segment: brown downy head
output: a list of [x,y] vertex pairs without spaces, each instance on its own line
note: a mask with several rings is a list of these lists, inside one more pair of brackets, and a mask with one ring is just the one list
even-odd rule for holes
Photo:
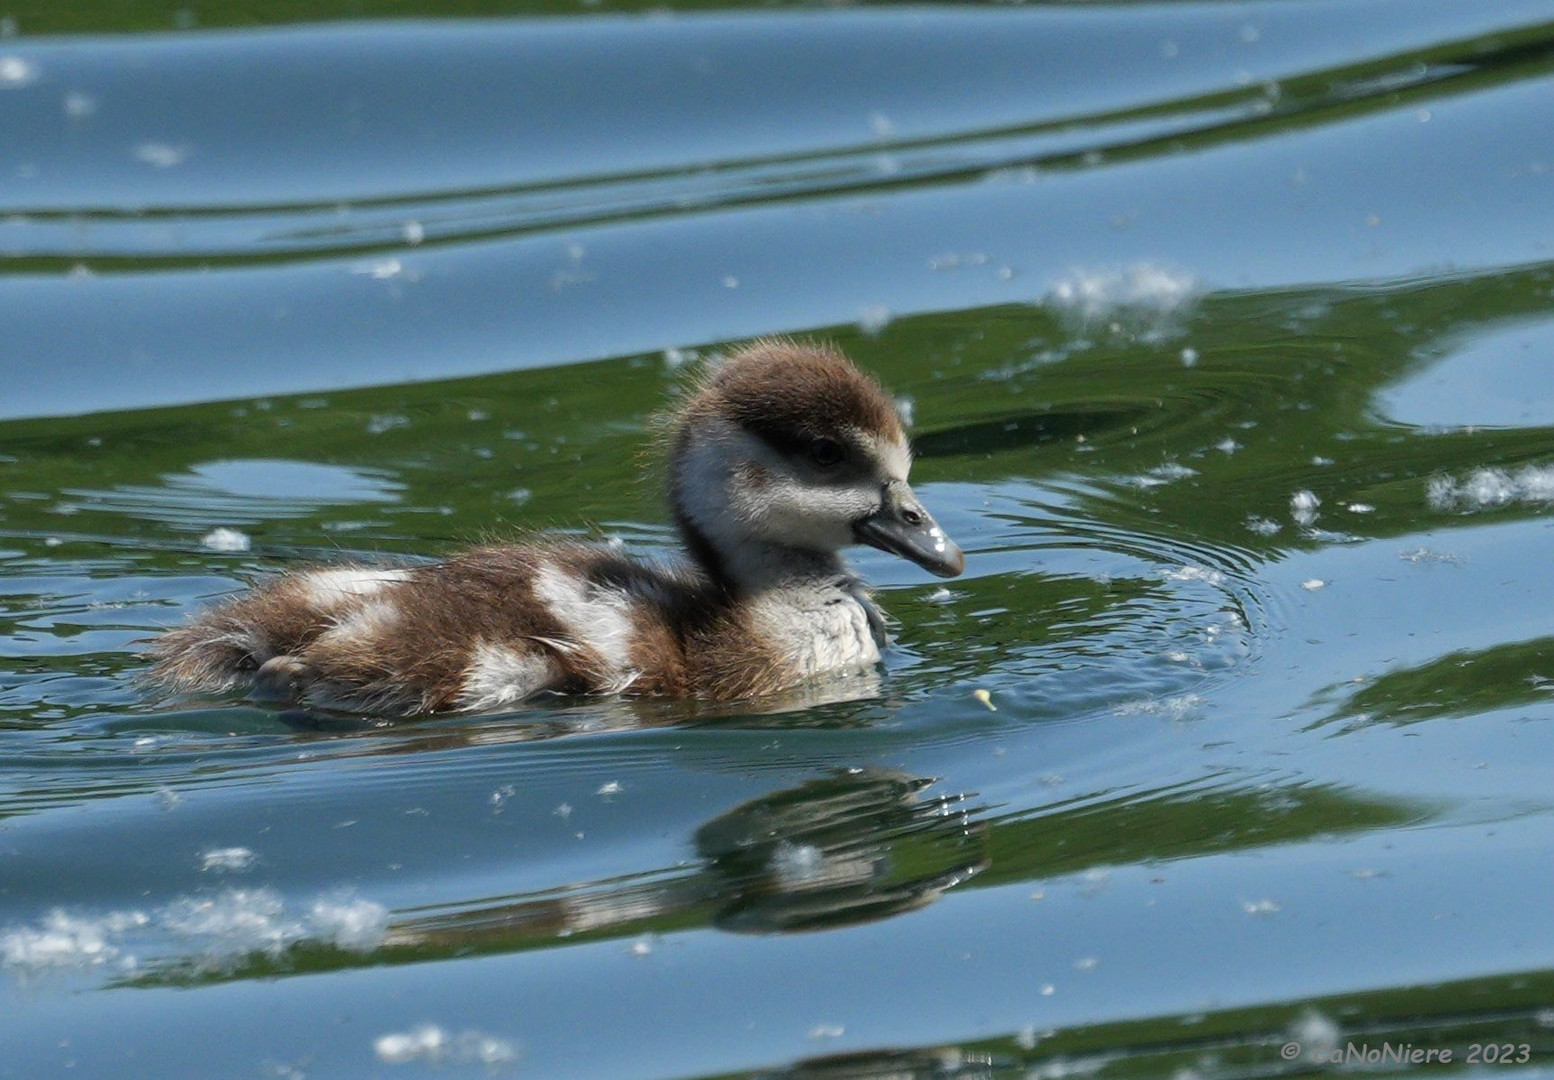
[[912,457],[897,410],[889,395],[838,352],[822,346],[764,339],[735,353],[709,375],[676,417],[672,448],[671,495],[676,516],[690,548],[712,573],[736,586],[751,586],[781,571],[782,551],[831,559],[845,546],[861,542],[900,555],[941,576],[955,576],[964,569],[964,556],[915,497],[907,482]]

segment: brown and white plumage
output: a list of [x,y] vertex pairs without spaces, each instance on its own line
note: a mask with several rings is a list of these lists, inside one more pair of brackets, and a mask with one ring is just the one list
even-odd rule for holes
[[637,561],[607,547],[560,541],[474,548],[439,563],[407,567],[352,566],[310,569],[276,578],[164,634],[152,645],[153,677],[173,687],[214,692],[238,689],[318,707],[391,715],[503,708],[542,691],[702,696],[731,701],[788,689],[814,677],[866,670],[878,661],[883,637],[879,614],[838,553],[845,546],[863,542],[902,555],[943,576],[960,574],[965,560],[906,485],[911,454],[894,407],[878,386],[831,349],[765,340],[732,355],[705,382],[674,418],[669,496],[690,559],[672,567]]

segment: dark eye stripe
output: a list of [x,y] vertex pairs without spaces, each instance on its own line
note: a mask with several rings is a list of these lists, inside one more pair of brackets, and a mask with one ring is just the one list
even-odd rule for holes
[[811,445],[819,438],[824,437],[812,432],[806,432],[783,425],[772,425],[748,422],[742,425],[745,429],[785,456],[793,456],[806,455]]

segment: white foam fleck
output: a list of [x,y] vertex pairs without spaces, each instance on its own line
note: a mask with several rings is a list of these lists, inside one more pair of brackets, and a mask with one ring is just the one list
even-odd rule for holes
[[1167,580],[1186,582],[1201,582],[1214,586],[1222,584],[1225,576],[1219,571],[1209,568],[1191,565],[1185,565],[1168,571],[1164,575]]
[[187,897],[175,901],[160,911],[158,922],[162,927],[203,947],[206,961],[212,963],[232,960],[250,952],[278,952],[305,935],[300,924],[286,918],[284,901],[276,891],[265,888],[229,889],[213,896]]
[[1199,353],[1195,348],[1189,347],[1185,347],[1180,351],[1179,358],[1184,367],[1190,368],[1195,366],[1199,359]]
[[1460,565],[1463,561],[1461,557],[1453,554],[1440,552],[1426,547],[1413,548],[1399,553],[1399,557],[1405,561],[1418,564],[1423,563],[1443,563],[1453,565]]
[[824,853],[814,845],[801,843],[797,844],[782,839],[773,849],[769,862],[769,868],[780,885],[791,887],[814,883],[820,878],[824,865]]
[[403,263],[397,258],[389,257],[360,263],[352,267],[351,272],[357,275],[370,277],[377,280],[386,280],[398,277],[403,273],[404,269]]
[[859,314],[857,322],[858,329],[866,336],[874,337],[879,335],[892,321],[893,315],[889,307],[882,305],[870,305],[864,307]]
[[123,949],[112,940],[128,931],[143,926],[151,920],[148,915],[139,911],[113,912],[96,917],[74,915],[56,908],[48,914],[37,927],[20,927],[8,929],[0,938],[0,965],[19,973],[34,973],[49,969],[86,968],[109,963],[120,957]]
[[306,923],[309,936],[335,945],[340,948],[356,952],[369,952],[381,944],[388,931],[389,912],[383,905],[365,898],[345,898],[316,901],[309,910]]
[[1493,468],[1478,469],[1460,481],[1441,475],[1431,477],[1427,483],[1426,498],[1432,509],[1473,511],[1515,503],[1542,504],[1554,502],[1554,466],[1528,465],[1514,472]]
[[1302,582],[1300,586],[1304,590],[1313,592],[1324,588],[1329,583],[1320,579],[1312,578]]
[[193,151],[186,145],[175,145],[158,142],[146,142],[136,146],[133,151],[133,155],[137,160],[156,168],[172,168],[186,161]]
[[406,1064],[414,1062],[433,1064],[477,1064],[491,1068],[510,1064],[518,1058],[516,1046],[509,1040],[471,1030],[452,1036],[437,1024],[423,1024],[404,1032],[384,1034],[375,1039],[373,1045],[376,1056],[386,1064]]
[[1318,509],[1321,503],[1321,499],[1309,490],[1301,490],[1292,495],[1290,500],[1291,516],[1295,523],[1302,526],[1311,526],[1318,517]]
[[673,372],[692,362],[698,358],[699,354],[697,350],[672,347],[663,350],[662,357],[666,370]]
[[445,1031],[435,1025],[423,1025],[404,1033],[391,1033],[380,1036],[374,1042],[374,1050],[379,1059],[389,1064],[401,1064],[439,1054],[448,1041]]
[[1283,527],[1276,521],[1256,515],[1246,518],[1246,528],[1260,536],[1270,536],[1279,532]]
[[[345,895],[319,899],[300,915],[293,914],[280,894],[268,888],[228,889],[213,894],[182,897],[152,911],[112,911],[97,915],[76,915],[57,909],[47,914],[37,926],[13,927],[0,934],[0,966],[22,974],[48,969],[85,969],[111,963],[122,970],[136,967],[136,960],[125,951],[132,939],[147,947],[185,955],[202,969],[227,969],[255,951],[275,955],[303,940],[322,941],[344,949],[367,952],[381,944],[388,927],[388,910],[378,903]],[[247,849],[217,849],[218,861],[235,858],[224,853]]]
[[1194,692],[1164,697],[1145,699],[1124,703],[1114,710],[1117,716],[1159,715],[1174,721],[1183,721],[1193,718],[1201,712],[1205,700]]
[[1333,1049],[1337,1047],[1342,1036],[1341,1028],[1333,1019],[1315,1010],[1307,1010],[1286,1029],[1288,1040],[1299,1047],[1305,1060],[1319,1062],[1325,1061]]
[[12,55],[0,56],[0,89],[19,88],[33,83],[38,77],[38,68],[34,63],[22,57]]
[[1253,901],[1243,901],[1242,909],[1248,916],[1264,917],[1274,914],[1282,910],[1281,905],[1270,899],[1265,898]]
[[393,414],[377,414],[370,417],[365,427],[365,431],[369,434],[376,435],[385,433],[389,431],[410,426],[409,418],[401,415]]
[[79,91],[70,91],[64,96],[62,104],[66,116],[73,120],[83,120],[94,114],[98,107],[96,98],[89,94]]
[[247,535],[239,530],[226,527],[217,527],[202,537],[201,544],[212,551],[233,553],[250,551],[251,541]]
[[1043,299],[1044,303],[1084,324],[1115,323],[1117,329],[1126,329],[1153,337],[1165,336],[1176,330],[1176,321],[1187,313],[1202,291],[1201,283],[1190,274],[1158,263],[1142,261],[1127,266],[1096,269],[1077,269],[1053,284]]
[[200,867],[203,872],[244,872],[252,867],[257,858],[255,852],[245,847],[236,846],[232,847],[211,849],[200,854]]

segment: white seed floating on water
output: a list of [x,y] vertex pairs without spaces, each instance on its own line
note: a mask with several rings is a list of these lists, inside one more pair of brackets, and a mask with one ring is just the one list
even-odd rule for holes
[[1321,499],[1309,490],[1302,490],[1295,493],[1290,499],[1291,515],[1296,524],[1304,526],[1309,526],[1313,524],[1318,516],[1318,508],[1321,503]]
[[172,168],[186,161],[191,153],[190,147],[182,145],[174,145],[156,142],[138,144],[134,149],[133,154],[136,159],[155,168]]
[[873,337],[880,333],[889,325],[893,318],[890,308],[883,305],[872,305],[862,308],[856,325],[865,336]]
[[424,1025],[405,1033],[392,1033],[381,1036],[374,1041],[374,1050],[378,1058],[386,1063],[401,1064],[438,1053],[447,1040],[442,1029],[434,1025]]
[[392,257],[360,264],[352,268],[352,274],[371,277],[376,280],[388,280],[400,276],[404,269],[402,262],[398,259]]
[[1242,904],[1243,911],[1250,916],[1267,916],[1278,912],[1283,909],[1277,902],[1265,898],[1255,901],[1247,901]]
[[201,542],[204,547],[213,551],[224,552],[245,552],[250,550],[251,544],[250,538],[241,531],[226,527],[217,527],[203,537]]
[[30,61],[18,56],[0,56],[0,89],[23,87],[33,82],[38,78],[38,67]]
[[1128,266],[1076,270],[1053,284],[1041,302],[1070,316],[1086,326],[1112,324],[1115,330],[1135,330],[1149,337],[1163,336],[1177,329],[1177,320],[1186,314],[1203,290],[1200,282],[1191,275],[1171,267],[1149,262],[1140,262]]
[[673,372],[678,370],[686,364],[696,360],[699,356],[699,351],[692,349],[671,347],[663,350],[662,357],[666,370]]
[[51,969],[94,967],[112,962],[120,957],[121,949],[111,939],[149,923],[150,916],[137,911],[111,913],[98,917],[79,917],[55,909],[47,915],[40,926],[11,928],[0,936],[0,967],[19,972],[33,972]]
[[373,901],[358,898],[341,900],[321,900],[313,904],[309,911],[306,924],[310,936],[330,943],[340,948],[358,952],[368,952],[380,946],[388,931],[388,911],[384,906]]
[[1333,1019],[1315,1010],[1307,1010],[1285,1030],[1289,1040],[1303,1050],[1307,1060],[1324,1060],[1331,1049],[1337,1047],[1342,1036],[1341,1028]]
[[243,872],[252,867],[258,856],[250,849],[241,846],[213,849],[203,852],[201,856],[201,870],[205,872]]
[[70,91],[63,98],[63,108],[66,116],[73,120],[82,120],[94,114],[97,109],[97,101],[92,95],[78,91]]
[[1220,586],[1224,580],[1224,573],[1210,568],[1188,565],[1184,566],[1168,571],[1164,575],[1166,580],[1186,582],[1200,582],[1213,586]]
[[1313,578],[1302,582],[1300,587],[1307,591],[1316,591],[1326,587],[1327,582],[1323,580]]
[[1478,469],[1460,482],[1446,476],[1435,476],[1428,481],[1426,494],[1429,505],[1436,510],[1458,509],[1475,510],[1504,505],[1514,502],[1540,504],[1554,502],[1554,466],[1528,466],[1512,473],[1496,468]]
[[986,707],[990,711],[997,711],[997,706],[993,704],[991,692],[983,688],[974,689],[972,696]]
[[517,1047],[508,1040],[472,1030],[453,1036],[436,1024],[422,1024],[405,1032],[385,1034],[374,1039],[374,1054],[385,1064],[406,1064],[419,1061],[430,1064],[483,1065],[489,1068],[510,1064],[518,1058]]

